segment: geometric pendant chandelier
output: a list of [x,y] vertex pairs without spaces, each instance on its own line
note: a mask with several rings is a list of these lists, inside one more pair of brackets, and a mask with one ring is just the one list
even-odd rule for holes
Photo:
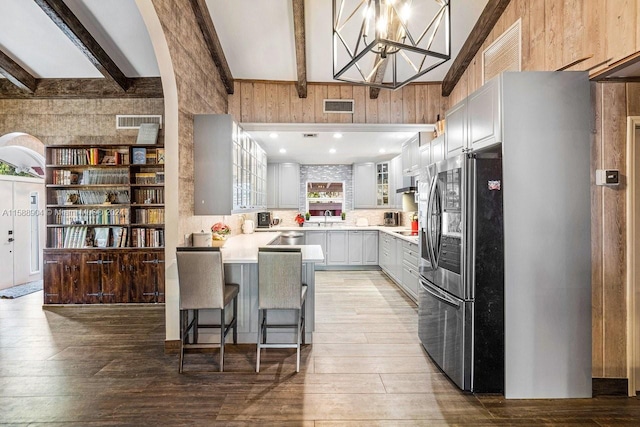
[[388,89],[398,89],[437,67],[450,59],[450,0],[333,0],[333,69],[334,79],[356,84]]

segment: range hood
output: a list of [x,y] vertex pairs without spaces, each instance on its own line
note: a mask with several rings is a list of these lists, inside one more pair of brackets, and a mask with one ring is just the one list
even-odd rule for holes
[[404,193],[413,193],[417,192],[417,186],[415,181],[415,177],[411,176],[403,176],[403,182],[401,188],[398,188],[396,191],[397,194]]

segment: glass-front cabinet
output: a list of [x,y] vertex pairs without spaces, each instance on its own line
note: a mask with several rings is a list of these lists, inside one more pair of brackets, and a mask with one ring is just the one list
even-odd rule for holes
[[266,206],[266,176],[267,160],[265,151],[239,126],[234,121],[233,126],[233,180],[232,184],[233,188],[233,211],[252,210],[261,208]]
[[390,202],[389,194],[390,188],[389,182],[390,176],[390,171],[389,162],[376,163],[376,205],[380,207],[389,206]]

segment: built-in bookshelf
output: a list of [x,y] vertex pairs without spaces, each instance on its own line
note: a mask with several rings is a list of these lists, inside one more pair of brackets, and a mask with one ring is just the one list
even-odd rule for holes
[[164,147],[158,144],[46,146],[47,243],[44,255],[44,300],[45,304],[93,303],[164,302]]
[[[56,249],[69,248],[87,249],[109,247],[116,248],[137,247],[164,247],[164,148],[160,146],[135,144],[111,146],[47,146],[47,188],[48,230],[47,247]],[[96,228],[100,234],[100,238],[96,239]]]

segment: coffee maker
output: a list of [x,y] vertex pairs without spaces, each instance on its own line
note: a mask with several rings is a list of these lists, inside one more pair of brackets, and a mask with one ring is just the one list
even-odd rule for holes
[[258,212],[257,215],[257,228],[269,228],[271,225],[271,212]]
[[383,225],[386,226],[398,226],[400,222],[400,213],[398,212],[384,212],[384,216]]

